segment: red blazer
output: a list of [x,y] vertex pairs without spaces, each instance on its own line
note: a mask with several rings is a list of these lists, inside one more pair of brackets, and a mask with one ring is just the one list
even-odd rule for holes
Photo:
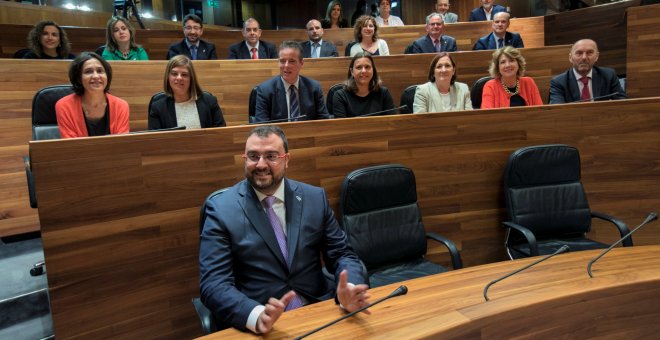
[[[57,121],[61,136],[63,138],[87,137],[88,133],[82,108],[81,96],[75,94],[71,94],[60,99],[55,105]],[[106,92],[106,98],[108,103],[110,132],[112,134],[120,134],[129,132],[129,106],[127,102]]]
[[[505,91],[498,77],[489,81],[484,86],[482,96],[482,109],[491,108],[495,108],[510,107],[510,97]],[[537,86],[532,77],[519,77],[520,89],[519,95],[524,99],[528,106],[539,105],[543,105],[543,103]]]

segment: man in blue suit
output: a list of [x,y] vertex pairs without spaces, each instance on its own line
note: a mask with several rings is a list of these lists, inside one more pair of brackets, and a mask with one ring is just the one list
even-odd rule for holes
[[452,36],[443,35],[444,23],[442,14],[436,13],[432,13],[426,17],[426,27],[427,35],[415,41],[406,52],[407,53],[415,54],[420,53],[429,53],[450,52],[457,51],[456,41]]
[[339,56],[335,45],[332,42],[323,40],[324,29],[322,27],[320,21],[313,19],[307,23],[306,28],[309,40],[302,43],[303,53],[303,58],[335,57]]
[[481,21],[492,20],[495,14],[500,12],[504,12],[507,10],[503,6],[497,5],[493,5],[493,0],[480,0],[482,6],[479,7],[472,10],[470,14],[469,21]]
[[[366,274],[357,256],[348,245],[346,236],[336,221],[323,189],[285,178],[289,160],[288,143],[282,130],[275,126],[260,126],[250,131],[245,148],[245,179],[221,194],[214,196],[205,202],[206,217],[200,240],[200,288],[202,301],[225,326],[232,326],[243,330],[248,329],[258,334],[268,333],[284,311],[335,297],[340,306],[349,312],[368,305],[369,297]],[[323,275],[321,259],[335,278],[337,286]]]
[[216,51],[215,45],[200,38],[203,34],[203,25],[202,20],[199,16],[192,14],[187,14],[183,20],[183,30],[185,38],[180,42],[171,44],[168,49],[167,56],[168,60],[177,55],[185,55],[192,60],[213,60],[218,59]]
[[262,83],[257,86],[255,113],[255,122],[291,121],[325,119],[330,118],[323,99],[323,93],[319,82],[299,75],[304,63],[302,48],[298,42],[292,41],[285,41],[280,45],[279,60],[280,75],[272,78]]
[[578,41],[572,46],[569,57],[572,67],[565,72],[554,77],[551,81],[550,85],[549,104],[569,103],[580,101],[594,101],[614,99],[627,99],[625,91],[620,84],[615,70],[607,67],[598,67],[594,65],[598,59],[599,53],[596,42],[590,39],[583,39]]
[[490,50],[502,48],[506,46],[512,46],[516,48],[524,48],[524,44],[519,33],[507,31],[510,23],[510,14],[506,12],[499,12],[494,15],[492,23],[493,32],[492,32],[485,36],[480,38],[475,44],[473,48],[475,50]]
[[229,59],[273,59],[277,58],[277,53],[274,44],[260,40],[262,31],[257,20],[253,18],[248,18],[243,24],[242,34],[246,40],[237,43],[229,47]]

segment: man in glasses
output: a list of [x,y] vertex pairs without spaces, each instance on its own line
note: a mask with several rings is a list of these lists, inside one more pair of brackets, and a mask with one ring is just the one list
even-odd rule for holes
[[[250,131],[245,148],[245,179],[219,195],[213,196],[205,202],[206,219],[200,239],[200,284],[202,301],[226,327],[230,326],[260,334],[269,333],[282,312],[335,297],[341,307],[350,312],[367,305],[369,298],[366,274],[357,256],[347,243],[346,236],[336,221],[323,189],[285,178],[286,171],[290,159],[287,140],[282,130],[275,126],[260,126]],[[322,274],[321,255],[328,271],[333,274],[336,285]]]
[[181,42],[175,43],[169,46],[167,57],[168,60],[177,55],[185,55],[192,60],[213,60],[218,59],[216,51],[215,45],[200,38],[203,34],[203,26],[201,18],[199,16],[192,14],[187,14],[183,20],[183,30],[185,38]]
[[444,20],[442,15],[438,13],[432,13],[426,17],[426,28],[427,34],[417,40],[410,46],[410,50],[405,52],[414,54],[419,53],[428,53],[451,52],[457,51],[457,47],[455,38],[443,34],[444,26]]

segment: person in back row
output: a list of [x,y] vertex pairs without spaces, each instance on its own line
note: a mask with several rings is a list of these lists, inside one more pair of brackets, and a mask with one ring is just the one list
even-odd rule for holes
[[376,22],[379,26],[404,26],[403,21],[398,17],[390,14],[391,10],[391,0],[379,0],[379,15],[375,18]]
[[215,46],[214,44],[201,39],[203,32],[203,25],[202,20],[199,16],[192,14],[187,14],[183,20],[183,28],[184,38],[181,42],[170,44],[167,55],[167,59],[170,59],[178,55],[184,55],[193,60],[214,60],[218,59]]
[[492,20],[495,14],[500,12],[504,12],[507,10],[502,6],[493,4],[493,0],[480,0],[482,5],[472,10],[470,14],[469,21],[481,21]]
[[379,39],[378,34],[378,25],[376,22],[374,17],[366,15],[358,17],[354,27],[354,41],[346,45],[345,56],[353,56],[360,52],[368,52],[373,55],[389,55],[389,49],[387,44],[384,39]]
[[148,56],[146,52],[141,46],[136,44],[135,39],[135,30],[128,20],[126,18],[119,16],[112,16],[107,23],[106,32],[106,44],[102,54],[103,59],[108,60],[149,60]]
[[326,29],[339,28],[346,28],[350,26],[347,19],[343,18],[343,12],[341,3],[337,0],[334,0],[329,2],[327,9],[325,18],[321,22],[322,28]]
[[297,41],[285,41],[280,45],[278,62],[281,74],[262,83],[257,86],[255,113],[255,122],[286,121],[325,119],[330,118],[323,98],[323,92],[319,82],[299,75],[304,63],[302,47]]
[[432,13],[426,17],[426,29],[427,35],[415,41],[412,45],[409,53],[427,53],[452,52],[457,51],[456,41],[452,36],[443,35],[444,23],[442,14],[436,13]]
[[198,82],[193,64],[189,58],[183,55],[172,57],[166,66],[163,83],[165,96],[161,96],[152,102],[149,108],[148,126],[149,130],[172,128],[182,125],[188,129],[199,128],[220,127],[226,125],[217,98],[208,92],[204,92]]
[[302,43],[303,53],[303,58],[335,57],[339,56],[335,45],[332,42],[323,40],[324,30],[318,20],[312,19],[306,24],[306,29],[309,40]]
[[23,55],[22,59],[72,59],[76,57],[70,53],[70,46],[66,32],[58,25],[52,21],[41,21],[35,25],[29,33],[27,40],[30,51]]
[[443,15],[443,19],[444,23],[454,23],[458,22],[458,15],[452,12],[449,12],[450,6],[449,0],[437,0],[437,2],[435,6],[436,12],[442,15]]
[[242,33],[245,39],[229,47],[229,59],[273,59],[277,58],[277,52],[274,44],[260,40],[262,32],[258,21],[253,18],[248,18],[243,24],[243,28]]
[[480,38],[475,44],[473,48],[475,50],[489,50],[501,48],[505,46],[512,46],[516,48],[524,48],[524,43],[519,33],[509,32],[507,30],[510,24],[510,14],[506,12],[499,12],[494,15],[492,23],[493,32],[492,32],[485,36]]
[[620,84],[615,70],[610,68],[594,66],[598,59],[599,53],[597,45],[595,41],[590,39],[583,39],[578,41],[573,45],[569,54],[569,62],[573,65],[570,69],[563,73],[554,77],[551,81],[550,86],[549,104],[567,103],[579,101],[586,101],[616,99],[624,99],[628,97]]

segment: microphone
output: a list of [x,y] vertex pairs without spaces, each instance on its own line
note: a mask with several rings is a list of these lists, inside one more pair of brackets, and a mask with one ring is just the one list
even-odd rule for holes
[[578,103],[583,102],[596,101],[613,97],[619,94],[618,90],[617,92],[611,93],[606,95],[594,97],[589,99],[581,99],[576,101],[570,102],[573,103]]
[[653,221],[657,219],[657,215],[655,212],[651,212],[643,222],[635,228],[602,252],[596,257],[589,262],[587,268],[588,275],[592,278],[593,276],[591,268],[594,263],[612,249],[618,244],[622,242],[629,237],[636,231],[640,228]]
[[489,301],[487,294],[488,289],[494,284],[516,274],[525,270],[556,255],[564,252],[570,249],[567,245],[563,245],[563,246],[553,253],[546,256],[528,265],[517,270],[502,277],[497,279],[490,282],[485,286],[483,294],[486,301]]
[[[283,119],[279,119],[263,121],[251,123],[249,124],[266,124],[282,122],[288,122],[292,120],[292,118],[281,118]],[[306,118],[306,115],[301,115],[294,119]]]
[[295,338],[294,340],[302,339],[308,336],[328,327],[336,323],[348,318],[373,306],[391,298],[398,296],[407,294],[408,290],[406,286],[402,285],[395,290],[387,296],[359,309],[345,315],[339,318],[300,336]]
[[404,104],[404,105],[397,107],[385,110],[374,112],[363,115],[355,116],[358,117],[365,117],[381,115],[387,113],[393,112],[399,110],[403,108],[407,108],[408,106]]
[[174,127],[148,130],[132,131],[128,133],[131,134],[139,134],[144,133],[159,132],[174,131],[181,130],[185,130],[186,128],[186,126],[176,126]]

